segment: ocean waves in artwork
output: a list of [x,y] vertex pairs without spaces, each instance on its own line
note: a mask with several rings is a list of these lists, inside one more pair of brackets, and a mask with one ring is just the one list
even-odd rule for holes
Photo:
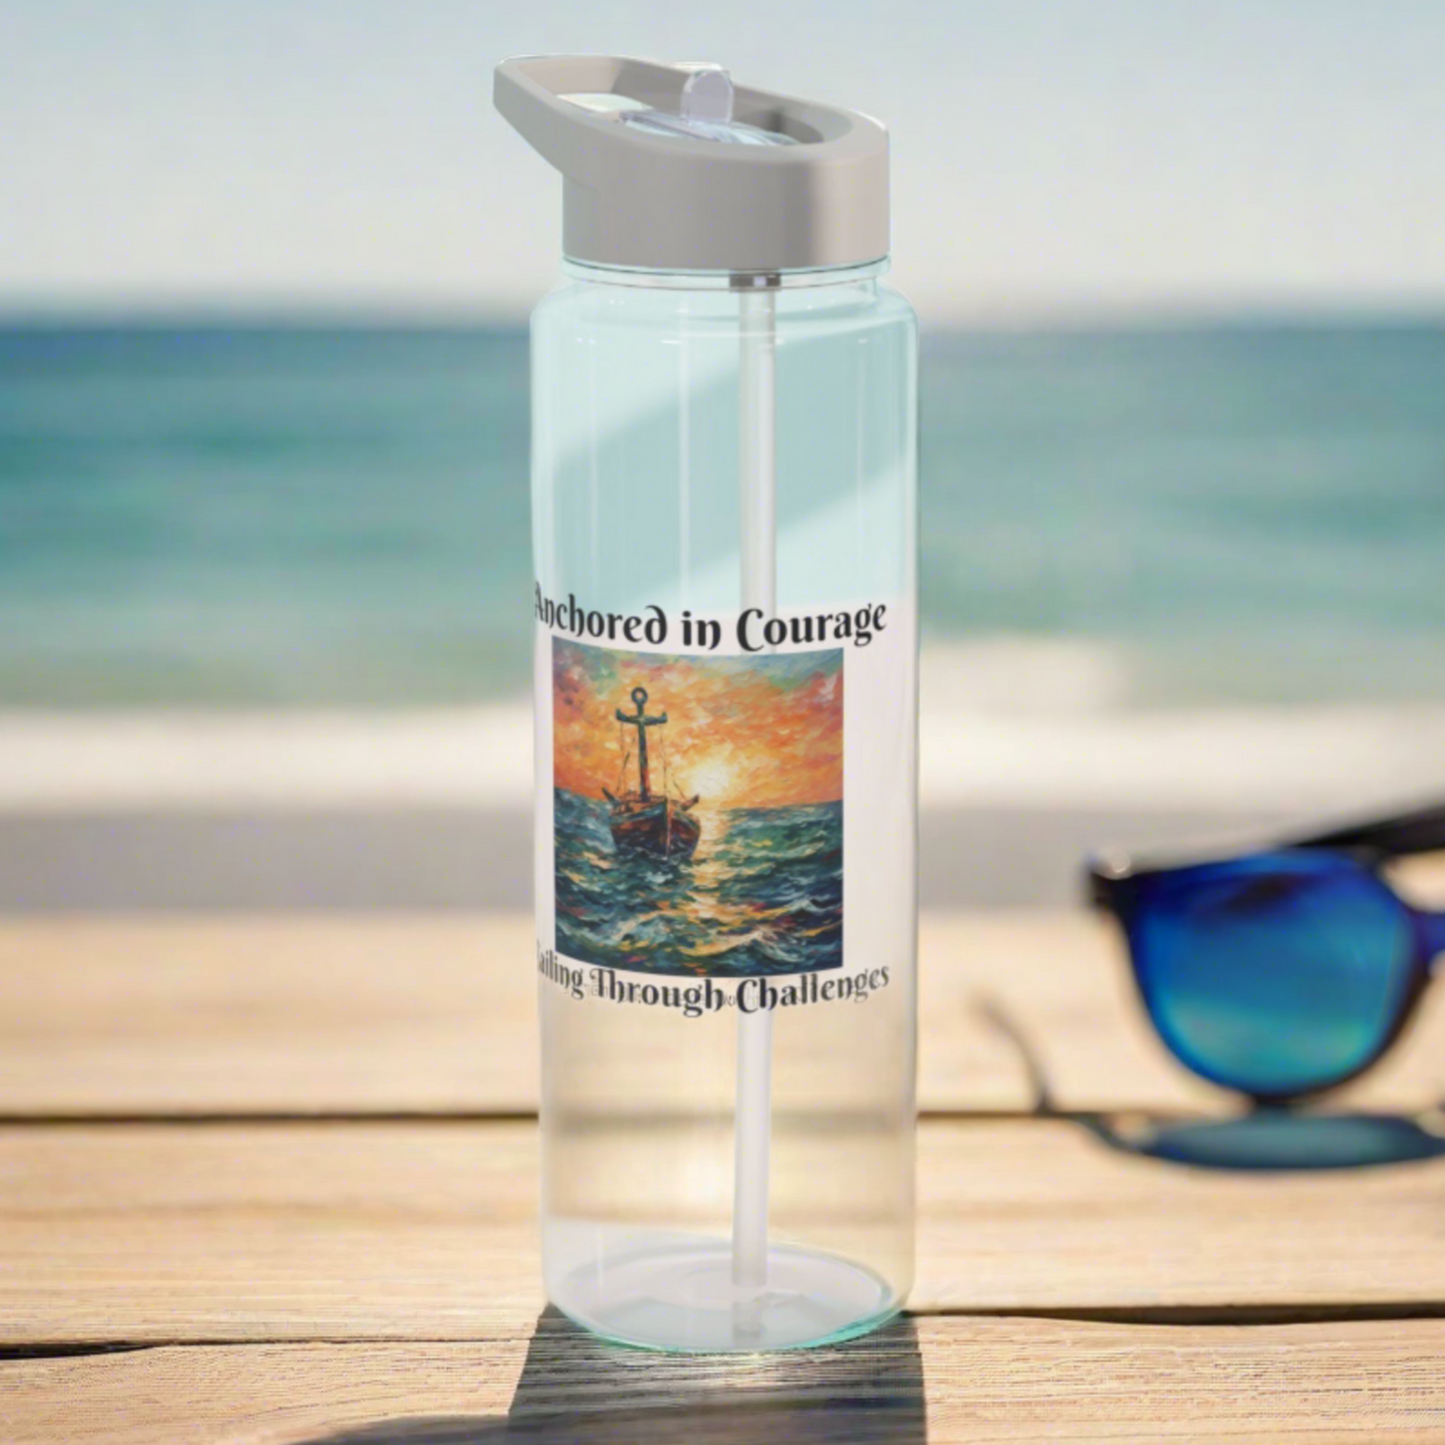
[[761,976],[841,967],[843,926],[842,802],[779,807],[700,811],[701,837],[693,857],[656,857],[615,847],[606,802],[558,789],[555,794],[556,946],[559,953],[588,964],[665,974],[722,977]]

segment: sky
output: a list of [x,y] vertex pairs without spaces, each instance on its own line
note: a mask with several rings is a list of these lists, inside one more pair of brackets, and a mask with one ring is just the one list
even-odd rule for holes
[[512,53],[603,51],[722,62],[743,82],[857,107],[886,120],[893,134],[895,279],[930,321],[1244,311],[1445,309],[1445,2],[1433,0],[737,0],[711,6],[627,0],[0,0],[0,310],[407,311],[518,319],[554,281],[560,233],[560,185],[490,108],[490,67]]
[[596,799],[604,787],[616,792],[638,788],[636,729],[618,724],[616,712],[635,713],[631,692],[640,685],[647,693],[646,716],[666,716],[667,723],[648,729],[650,790],[663,792],[666,759],[669,791],[674,796],[698,795],[703,809],[785,806],[837,801],[842,794],[843,672],[841,649],[756,657],[694,657],[618,652],[555,639],[553,649],[554,782],[557,787]]

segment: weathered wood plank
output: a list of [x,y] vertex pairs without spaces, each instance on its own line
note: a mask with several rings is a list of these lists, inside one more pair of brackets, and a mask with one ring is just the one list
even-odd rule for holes
[[773,1357],[680,1359],[623,1351],[586,1340],[556,1320],[522,1321],[513,1336],[479,1343],[271,1345],[150,1349],[119,1355],[0,1363],[0,1404],[8,1445],[478,1445],[493,1439],[717,1445],[773,1440],[932,1445],[1033,1440],[1322,1442],[1445,1439],[1445,1389],[1440,1370],[1445,1323],[1429,1321],[1262,1327],[1154,1327],[958,1317],[908,1320],[877,1336],[828,1350]]
[[442,914],[329,918],[298,916],[19,917],[0,922],[0,988],[8,1002],[0,1017],[0,1114],[535,1110],[536,1090],[533,947],[522,916],[466,917]]
[[[516,1123],[195,1126],[27,1126],[0,1130],[0,1343],[385,1338],[494,1337],[542,1306],[535,1238],[536,1126]],[[911,1301],[919,1311],[1102,1312],[1133,1318],[1298,1317],[1320,1311],[1438,1312],[1445,1307],[1445,1252],[1438,1247],[1445,1206],[1445,1160],[1339,1172],[1258,1175],[1185,1168],[1116,1152],[1076,1125],[1034,1121],[931,1121],[921,1131],[918,1283]],[[810,1175],[795,1157],[781,1153],[775,1178],[774,1209],[784,1213],[807,1201]]]
[[[0,1115],[418,1112],[529,1112],[536,1105],[535,982],[530,924],[522,916],[9,918],[0,925]],[[1041,1068],[1057,1106],[1072,1109],[1217,1109],[1223,1096],[1174,1065],[1141,1018],[1118,946],[1106,926],[1085,914],[993,913],[924,917],[920,1001],[920,1102],[926,1111],[1019,1111],[1035,1104],[1031,1066]],[[1352,1106],[1421,1108],[1445,1096],[1445,994],[1428,995],[1420,1024],[1385,1064],[1348,1092]]]

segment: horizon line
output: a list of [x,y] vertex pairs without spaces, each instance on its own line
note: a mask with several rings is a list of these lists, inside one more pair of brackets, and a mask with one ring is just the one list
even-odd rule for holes
[[[259,305],[246,302],[10,306],[0,297],[0,332],[240,330],[244,331],[471,332],[524,333],[529,325],[528,311],[460,306],[302,302]],[[1445,298],[1423,298],[1412,303],[1318,302],[1300,303],[1059,306],[996,307],[988,310],[936,312],[920,307],[920,329],[929,334],[966,333],[1000,334],[1303,329],[1445,329]]]

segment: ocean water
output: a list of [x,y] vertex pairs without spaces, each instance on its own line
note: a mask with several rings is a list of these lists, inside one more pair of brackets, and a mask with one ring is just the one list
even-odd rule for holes
[[525,336],[516,332],[329,329],[117,329],[0,331],[0,704],[278,706],[449,702],[515,693],[529,665],[531,616],[527,481],[528,384]]
[[[395,706],[480,700],[519,693],[530,659],[526,338],[520,330],[116,326],[0,329],[0,706]],[[1101,334],[929,336],[923,364],[924,637],[1068,643],[1110,657],[1123,680],[1121,701],[1142,706],[1445,698],[1445,325],[1250,327]]]
[[841,967],[843,930],[842,803],[700,811],[701,835],[693,857],[660,859],[614,848],[605,801],[558,789],[555,794],[556,945],[559,953],[586,963],[654,973],[733,977]]

